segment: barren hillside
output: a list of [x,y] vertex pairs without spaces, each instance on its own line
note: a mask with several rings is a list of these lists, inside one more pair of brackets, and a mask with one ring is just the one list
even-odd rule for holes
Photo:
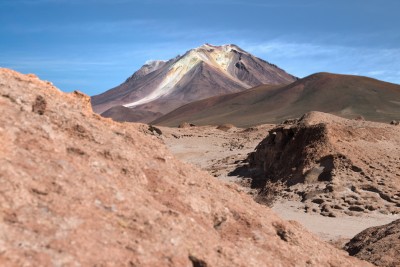
[[368,266],[367,262],[362,262],[324,243],[303,229],[298,223],[282,221],[271,210],[257,204],[236,186],[222,183],[204,172],[176,160],[158,140],[142,125],[116,123],[92,113],[89,98],[78,92],[64,94],[47,82],[41,81],[33,75],[23,75],[7,69],[0,69],[0,182],[0,211],[1,217],[0,266],[59,266],[63,265],[104,266]]
[[362,76],[332,74],[328,73],[317,73],[285,86],[261,86],[237,93],[214,97],[190,103],[175,110],[152,122],[154,124],[175,127],[184,121],[199,125],[231,123],[240,127],[246,127],[268,123],[279,123],[287,119],[299,117],[310,111],[318,111],[328,113],[347,118],[363,117],[367,120],[385,122],[389,122],[393,120],[400,120],[400,85],[385,82]]

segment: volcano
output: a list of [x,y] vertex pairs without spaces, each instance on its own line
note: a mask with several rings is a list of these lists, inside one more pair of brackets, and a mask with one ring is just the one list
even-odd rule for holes
[[[92,98],[92,104],[94,112],[101,113],[116,120],[149,122],[154,119],[154,114],[160,113],[165,114],[185,104],[210,97],[239,92],[262,84],[277,85],[290,84],[298,79],[278,67],[254,56],[234,44],[218,46],[205,44],[197,48],[188,51],[182,56],[178,56],[168,61],[151,61],[146,64],[120,85]],[[121,106],[129,108],[137,112],[128,112],[124,115],[119,114],[124,110]]]

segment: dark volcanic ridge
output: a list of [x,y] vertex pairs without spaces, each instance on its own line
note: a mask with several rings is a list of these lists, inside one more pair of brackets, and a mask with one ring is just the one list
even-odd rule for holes
[[115,106],[111,108],[102,113],[101,116],[102,116],[106,118],[111,118],[115,121],[124,122],[145,122],[148,120],[152,119],[152,120],[157,118],[163,115],[162,113],[158,112],[154,112],[146,110],[136,110],[132,109],[122,106]]
[[272,123],[279,123],[284,120],[299,117],[310,111],[318,111],[332,114],[346,118],[362,118],[372,121],[388,122],[400,119],[400,85],[385,82],[366,77],[323,73],[317,73],[285,86],[261,86],[241,92],[222,96],[218,96],[187,104],[157,119],[151,123],[166,126],[175,127],[184,121],[200,125],[230,123],[240,127],[248,127],[261,124]]

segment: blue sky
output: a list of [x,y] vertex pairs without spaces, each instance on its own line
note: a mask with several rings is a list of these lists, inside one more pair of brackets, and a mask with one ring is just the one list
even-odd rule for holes
[[400,7],[400,0],[202,0],[64,0],[0,0],[0,66],[11,68],[24,73],[35,73],[42,79],[52,81],[56,86],[65,91],[80,90],[90,95],[97,94],[118,85],[148,60],[155,59],[169,59],[208,42],[216,45],[233,43],[299,77],[322,71],[369,76],[394,83],[400,83],[400,21],[398,14]]

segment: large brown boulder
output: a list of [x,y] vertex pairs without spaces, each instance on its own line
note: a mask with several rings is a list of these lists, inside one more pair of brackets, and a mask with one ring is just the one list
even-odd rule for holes
[[400,266],[400,219],[386,225],[369,228],[358,234],[345,245],[345,249],[349,252],[349,254],[370,262],[378,266],[385,266],[389,267]]
[[286,222],[275,215],[271,210],[256,203],[236,186],[220,182],[204,172],[176,160],[156,136],[142,134],[143,125],[118,123],[92,113],[89,98],[77,92],[69,94],[63,93],[48,83],[5,69],[0,69],[0,235],[0,266],[368,266],[368,264],[352,257],[319,240],[295,222]]

